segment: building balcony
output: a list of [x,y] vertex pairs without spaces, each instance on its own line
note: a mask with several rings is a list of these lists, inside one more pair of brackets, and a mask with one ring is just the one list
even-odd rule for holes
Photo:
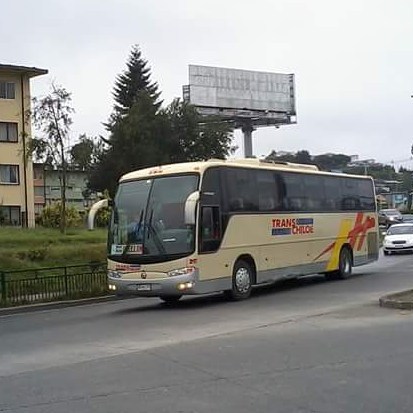
[[34,179],[33,182],[34,186],[37,187],[44,187],[44,179]]
[[45,205],[45,197],[43,196],[34,196],[34,204]]

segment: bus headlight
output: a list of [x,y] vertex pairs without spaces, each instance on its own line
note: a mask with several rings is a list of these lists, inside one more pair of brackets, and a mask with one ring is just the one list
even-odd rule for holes
[[182,291],[190,289],[194,287],[195,283],[191,282],[187,282],[185,283],[181,283],[177,285],[177,289],[180,291]]
[[116,285],[110,284],[109,283],[108,287],[110,291],[116,291]]
[[172,270],[167,273],[168,277],[171,277],[183,275],[187,275],[192,274],[195,270],[195,268],[193,267],[186,267],[184,268]]

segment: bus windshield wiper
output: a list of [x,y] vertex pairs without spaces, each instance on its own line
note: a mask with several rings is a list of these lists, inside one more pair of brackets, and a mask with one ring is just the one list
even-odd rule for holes
[[154,243],[161,254],[167,254],[166,250],[160,239],[158,234],[152,223],[153,217],[153,209],[152,207],[150,214],[150,216],[148,222],[148,238],[149,240],[151,234],[153,235]]
[[[132,234],[134,234],[140,231],[142,223],[144,210],[143,207],[140,213],[140,217],[138,223],[135,224],[133,230]],[[134,241],[133,235],[127,242],[124,248],[121,257],[124,258],[127,252],[131,244],[132,245]],[[142,243],[143,245],[143,241],[142,239]]]

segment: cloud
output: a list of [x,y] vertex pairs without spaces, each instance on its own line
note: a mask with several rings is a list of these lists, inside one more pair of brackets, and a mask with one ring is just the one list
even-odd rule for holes
[[[342,152],[385,161],[409,157],[413,136],[413,77],[413,27],[411,23],[413,3],[402,0],[348,0],[344,2],[333,2],[329,0],[258,0],[253,4],[230,0],[225,1],[211,0],[207,3],[186,0],[145,2],[141,0],[101,1],[93,0],[68,2],[47,0],[8,2],[8,16],[18,16],[18,30],[15,19],[4,19],[0,28],[2,62],[49,68],[50,76],[32,80],[34,94],[44,94],[52,78],[72,92],[76,110],[74,134],[85,132],[92,135],[104,132],[101,124],[109,116],[113,102],[111,92],[116,75],[122,71],[132,44],[139,44],[152,69],[153,79],[158,81],[166,103],[181,95],[181,87],[188,82],[187,64],[201,64],[262,71],[296,73],[298,124],[294,126],[262,129],[254,133],[254,152],[258,155],[269,153],[272,149],[285,150],[308,149],[311,153]],[[235,141],[241,141],[239,132]]]

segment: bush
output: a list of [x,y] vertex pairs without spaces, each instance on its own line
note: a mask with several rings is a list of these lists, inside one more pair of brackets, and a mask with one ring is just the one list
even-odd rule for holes
[[[57,202],[44,208],[41,215],[39,220],[41,226],[49,228],[60,228],[61,210],[62,206],[61,202]],[[79,227],[82,222],[81,216],[74,206],[66,206],[66,227],[68,228]]]
[[111,214],[111,208],[109,207],[106,207],[99,209],[96,215],[95,219],[95,223],[96,227],[104,228],[108,227],[109,222]]
[[[94,222],[94,228],[107,228],[109,224],[111,215],[111,207],[104,207],[99,209],[95,215]],[[85,211],[84,216],[84,221],[87,223],[90,211],[90,208]]]

